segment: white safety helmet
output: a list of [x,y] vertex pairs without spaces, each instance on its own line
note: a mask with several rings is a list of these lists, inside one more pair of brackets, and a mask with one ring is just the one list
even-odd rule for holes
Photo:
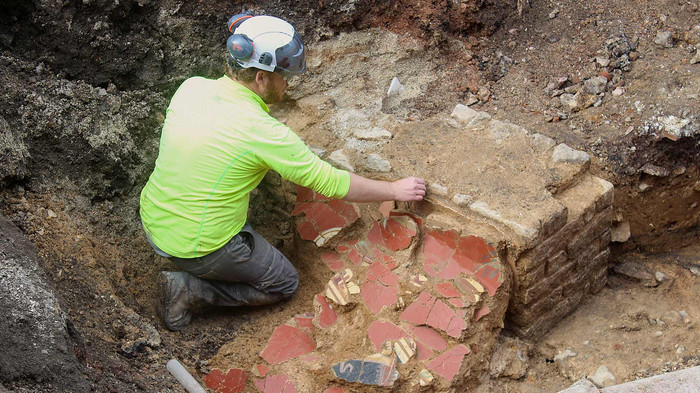
[[238,14],[229,19],[228,26],[229,30],[232,34],[227,41],[227,48],[236,65],[242,68],[256,68],[267,71],[277,72],[285,76],[289,76],[302,73],[306,70],[305,55],[305,49],[300,37],[291,24],[279,18],[264,15],[256,16],[244,14]]

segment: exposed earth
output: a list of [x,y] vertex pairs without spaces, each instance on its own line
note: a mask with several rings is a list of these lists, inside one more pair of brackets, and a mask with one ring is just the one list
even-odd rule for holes
[[[700,364],[698,321],[700,194],[700,62],[700,7],[697,1],[595,1],[427,2],[310,2],[293,5],[277,1],[229,4],[212,1],[71,1],[59,3],[9,1],[0,6],[0,210],[37,247],[46,282],[53,287],[68,320],[71,345],[88,385],[96,392],[184,392],[164,367],[168,359],[177,358],[198,378],[224,363],[220,351],[228,342],[242,343],[250,353],[259,352],[276,326],[295,315],[309,311],[308,301],[326,285],[312,265],[297,265],[303,283],[294,299],[271,307],[219,310],[198,316],[185,331],[173,333],[164,328],[156,314],[157,273],[176,267],[155,255],[143,236],[138,217],[138,195],[152,168],[157,153],[159,130],[168,100],[180,82],[191,75],[220,76],[227,18],[244,8],[288,18],[298,28],[309,45],[309,72],[291,82],[288,100],[272,110],[324,156],[343,145],[351,124],[328,123],[328,115],[340,101],[364,108],[363,98],[385,92],[394,76],[406,87],[400,101],[389,97],[381,101],[381,117],[372,122],[412,122],[450,111],[459,102],[591,154],[594,174],[615,184],[615,228],[608,285],[538,342],[517,342],[530,357],[508,370],[481,375],[477,392],[557,392],[606,365],[618,383]],[[252,198],[251,224],[292,259],[299,248],[292,230],[291,205],[278,190],[294,190],[291,185],[270,174]],[[82,391],[47,370],[29,369],[23,375],[0,370],[0,389],[21,392]],[[319,101],[326,94],[337,102]],[[317,112],[303,112],[313,103]]]

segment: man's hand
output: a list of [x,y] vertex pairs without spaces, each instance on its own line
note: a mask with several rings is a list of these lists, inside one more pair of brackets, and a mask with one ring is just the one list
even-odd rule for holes
[[394,195],[394,200],[399,201],[418,201],[422,200],[426,192],[426,187],[425,182],[423,179],[415,177],[410,177],[398,180],[391,183]]

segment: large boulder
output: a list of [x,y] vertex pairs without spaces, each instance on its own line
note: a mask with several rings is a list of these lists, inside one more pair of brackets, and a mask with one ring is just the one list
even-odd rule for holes
[[3,344],[0,353],[0,384],[12,389],[17,384],[32,391],[73,392],[82,392],[89,391],[89,386],[85,379],[72,348],[71,338],[68,332],[66,315],[61,308],[49,285],[42,280],[42,272],[37,262],[37,250],[15,225],[0,215],[0,308],[3,312],[3,318],[0,318],[0,340]]

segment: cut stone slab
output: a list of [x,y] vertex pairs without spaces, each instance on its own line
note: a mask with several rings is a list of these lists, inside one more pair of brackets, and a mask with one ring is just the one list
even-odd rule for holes
[[654,392],[695,393],[700,392],[700,367],[694,367],[673,372],[609,387],[602,389],[602,393],[645,393]]
[[245,389],[248,375],[244,370],[238,369],[231,369],[224,373],[219,369],[213,369],[210,373],[203,377],[202,380],[206,386],[216,392],[236,393],[241,392]]
[[564,390],[557,392],[560,393],[600,393],[600,391],[592,382],[585,378],[583,378],[568,388]]

